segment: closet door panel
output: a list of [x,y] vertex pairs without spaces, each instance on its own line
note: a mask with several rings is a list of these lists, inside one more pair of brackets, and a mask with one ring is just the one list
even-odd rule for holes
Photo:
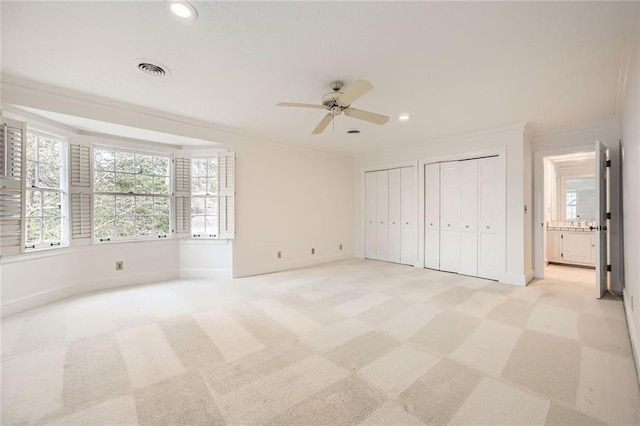
[[401,169],[392,169],[388,171],[388,196],[389,226],[400,226],[401,216]]
[[460,261],[460,234],[459,229],[460,207],[459,162],[454,162],[441,163],[440,168],[441,185],[440,192],[440,230],[440,269],[445,271],[458,272]]
[[376,224],[377,228],[376,243],[376,251],[377,259],[387,261],[389,258],[389,227],[388,223],[389,213],[389,171],[387,170],[376,172]]
[[425,267],[433,269],[440,269],[440,230],[428,229],[425,232]]
[[415,180],[414,167],[405,167],[401,169],[401,189],[402,193],[401,200],[402,204],[401,213],[401,224],[403,227],[416,228],[417,226],[416,220],[417,216],[417,210],[415,184]]
[[425,166],[425,245],[424,249],[425,257],[425,267],[435,269],[440,269],[440,164],[431,164]]
[[415,265],[417,249],[417,194],[415,190],[415,167],[405,167],[400,169],[401,173],[401,254],[400,263],[408,265]]
[[457,231],[453,231],[441,230],[440,251],[440,270],[451,272],[457,272],[460,264],[460,233]]
[[367,172],[365,175],[365,258],[372,259],[377,259],[376,251],[377,245],[377,227],[376,223],[377,217],[376,213],[377,203],[377,177],[376,172]]
[[401,189],[401,169],[390,169],[388,173],[389,184],[388,191],[389,196],[388,201],[389,218],[388,219],[389,232],[388,255],[388,260],[396,263],[400,263],[401,257],[401,197],[402,193]]
[[498,156],[478,160],[479,167],[478,180],[478,232],[479,244],[478,271],[477,275],[484,278],[499,279],[504,272],[505,242],[504,236],[505,222],[505,194],[504,167]]
[[458,271],[463,274],[468,275],[475,276],[477,272],[478,243],[477,238],[478,208],[478,160],[460,161],[460,265]]
[[458,175],[458,162],[449,162],[447,163],[441,163],[441,176],[440,205],[441,209],[440,213],[441,223],[441,228],[449,231],[458,230],[460,207],[459,178]]

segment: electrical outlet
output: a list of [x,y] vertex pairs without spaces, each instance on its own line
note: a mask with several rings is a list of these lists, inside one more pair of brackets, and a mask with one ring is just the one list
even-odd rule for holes
[[277,252],[277,257],[278,259],[282,258],[282,252],[280,251]]
[[312,255],[315,254],[315,248],[311,248],[311,253]]
[[342,250],[343,249],[343,245],[341,243],[339,246],[339,250]]
[[116,271],[122,271],[124,268],[124,262],[122,261],[116,261]]

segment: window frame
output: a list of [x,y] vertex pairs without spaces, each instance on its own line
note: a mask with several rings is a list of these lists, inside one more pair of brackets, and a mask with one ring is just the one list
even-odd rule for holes
[[[69,142],[67,137],[50,132],[41,130],[27,125],[27,130],[24,142],[25,146],[24,150],[25,162],[23,194],[24,198],[24,207],[22,215],[24,222],[22,237],[22,244],[25,254],[36,251],[62,248],[70,246],[70,211],[69,188]],[[53,165],[39,160],[39,139],[37,143],[36,152],[36,160],[30,159],[28,155],[29,151],[29,136],[43,137],[55,140],[60,144],[60,188],[38,186],[39,182],[38,177],[41,165]],[[60,241],[43,240],[44,222],[45,216],[43,210],[43,197],[45,193],[59,193],[61,198],[60,215]],[[29,192],[40,192],[40,216],[27,216],[27,200]],[[27,224],[32,217],[40,220],[40,237],[38,243],[28,245],[27,240],[28,235]],[[35,170],[36,176],[34,177],[36,185],[32,185],[28,177],[29,162],[36,162]]]
[[[175,221],[175,213],[173,204],[174,194],[173,188],[175,177],[173,163],[174,155],[168,152],[124,147],[104,144],[91,143],[91,169],[90,184],[92,200],[91,231],[92,243],[97,244],[143,241],[149,241],[174,238],[172,231]],[[144,175],[153,177],[162,176],[168,178],[167,187],[167,192],[162,194],[153,192],[147,193],[135,193],[135,184],[131,192],[113,192],[97,191],[96,184],[96,175],[99,171],[96,167],[96,151],[113,151],[116,156],[118,152],[136,155],[144,155],[154,157],[162,157],[167,159],[167,175]],[[134,207],[138,197],[149,197],[153,199],[152,208],[155,209],[155,198],[165,198],[168,206],[168,228],[166,234],[160,234],[121,236],[117,236],[117,214],[116,205],[118,196],[133,197],[133,203]],[[96,237],[96,225],[99,217],[108,217],[103,215],[96,215],[96,196],[114,196],[114,234],[110,237]],[[157,229],[155,221],[157,216],[154,209],[150,216],[153,221],[153,228]],[[114,186],[117,173],[117,165],[114,157]],[[136,175],[141,173],[119,172],[125,174]]]
[[[214,154],[202,155],[197,155],[189,157],[190,167],[189,182],[190,210],[189,222],[190,226],[190,237],[196,239],[208,239],[215,240],[224,239],[220,237],[220,156],[218,152]],[[194,177],[194,161],[203,161],[201,160],[215,161],[216,165],[216,173],[215,177],[216,185],[216,190],[215,194],[201,193],[195,193],[193,182],[195,178],[204,178],[201,176]],[[207,207],[207,199],[216,199],[215,212],[216,234],[197,234],[193,232],[194,224],[193,222],[195,217],[202,217],[206,227],[206,219],[212,215],[206,215]],[[204,203],[204,214],[193,214],[194,202],[196,199],[203,199]],[[207,166],[207,175],[203,177],[206,179],[213,179],[209,175]],[[206,185],[208,186],[208,181]]]

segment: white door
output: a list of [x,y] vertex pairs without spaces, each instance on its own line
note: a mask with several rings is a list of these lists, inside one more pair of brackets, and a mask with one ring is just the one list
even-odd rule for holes
[[460,196],[460,264],[458,270],[459,273],[473,276],[477,276],[478,258],[478,231],[477,227],[478,221],[478,160],[467,160],[459,162]]
[[402,235],[401,258],[400,263],[408,265],[415,265],[417,244],[417,206],[416,201],[417,195],[415,189],[415,167],[405,167],[401,169],[401,231]]
[[377,184],[376,186],[377,177],[376,172],[367,172],[365,175],[365,258],[372,259],[377,259],[376,249],[377,247],[377,228],[376,223],[377,217],[376,213],[377,201]]
[[440,164],[430,164],[425,166],[425,267],[435,269],[440,269]]
[[607,154],[606,147],[597,140],[595,145],[596,161],[596,183],[598,196],[597,197],[596,231],[596,297],[601,298],[608,289],[607,258],[607,219],[606,215],[607,211],[607,168],[606,164],[607,160]]
[[440,163],[441,192],[440,190],[441,209],[440,222],[441,226],[440,237],[440,269],[444,271],[458,272],[460,261],[460,234],[459,230],[460,206],[459,175],[459,163],[456,161]]
[[401,169],[392,169],[388,171],[389,185],[388,190],[389,198],[388,202],[389,210],[389,216],[388,220],[389,232],[389,245],[388,260],[396,263],[400,263],[401,255]]
[[389,215],[388,192],[388,183],[389,171],[386,170],[376,172],[376,225],[377,229],[376,238],[376,251],[377,259],[387,261],[389,258],[389,232],[388,219]]
[[477,276],[490,279],[499,279],[504,270],[505,243],[504,238],[505,195],[504,182],[504,170],[499,157],[490,157],[478,159],[478,261]]

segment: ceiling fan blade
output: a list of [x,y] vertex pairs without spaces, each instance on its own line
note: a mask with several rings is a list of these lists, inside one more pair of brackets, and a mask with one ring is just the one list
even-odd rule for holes
[[371,112],[358,109],[354,108],[348,108],[344,110],[345,115],[380,125],[382,125],[388,122],[389,118],[388,116]]
[[350,105],[373,88],[373,85],[367,81],[359,79],[347,88],[341,96],[339,97],[338,102],[343,106],[348,106]]
[[281,102],[281,103],[276,104],[276,106],[295,107],[312,108],[321,109],[325,109],[327,108],[323,105],[312,104],[300,103],[285,102]]
[[330,113],[328,113],[320,122],[313,131],[312,134],[318,134],[322,133],[331,122],[333,120],[334,116]]

